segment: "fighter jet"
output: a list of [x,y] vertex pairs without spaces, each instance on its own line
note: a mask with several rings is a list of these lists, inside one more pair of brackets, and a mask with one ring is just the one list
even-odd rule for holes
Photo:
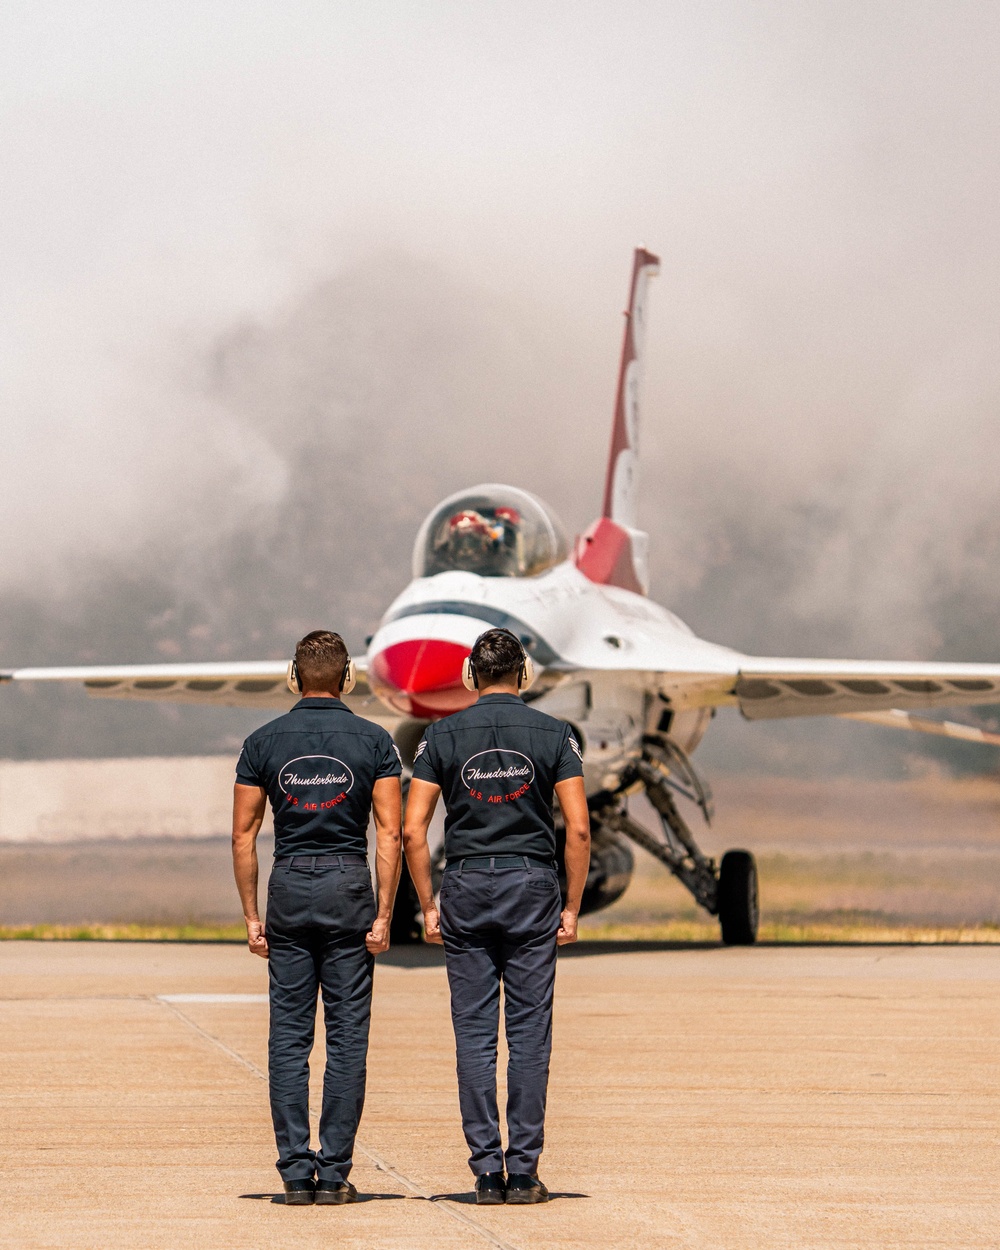
[[[718,862],[703,853],[677,799],[684,796],[711,820],[711,794],[690,761],[719,707],[737,706],[747,720],[834,715],[1000,744],[1000,735],[910,714],[915,709],[1000,702],[1000,665],[756,657],[701,639],[675,615],[648,597],[647,535],[638,527],[639,400],[649,279],[658,272],[659,259],[641,247],[634,255],[601,516],[570,546],[558,518],[541,500],[518,487],[488,482],[454,494],[436,506],[416,533],[412,580],[387,609],[356,666],[360,680],[346,700],[355,712],[386,725],[409,766],[426,724],[467,707],[476,697],[462,683],[462,665],[479,633],[495,625],[512,630],[532,657],[537,678],[523,696],[537,708],[570,723],[581,746],[592,822],[592,857],[582,910],[595,912],[621,897],[632,878],[634,844],[661,860],[707,912],[719,918],[723,943],[748,945],[756,939],[759,913],[756,864],[749,849],[729,849]],[[285,661],[249,661],[114,667],[22,668],[0,673],[0,681],[81,682],[90,696],[287,709],[296,696]],[[396,941],[419,939],[415,896],[405,878],[398,897],[393,933]],[[658,827],[648,828],[629,810],[628,799],[644,792],[656,814]]]

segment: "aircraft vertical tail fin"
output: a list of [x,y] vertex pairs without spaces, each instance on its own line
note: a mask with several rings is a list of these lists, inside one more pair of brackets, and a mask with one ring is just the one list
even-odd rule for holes
[[645,334],[645,315],[648,280],[658,272],[659,258],[642,248],[635,250],[629,302],[627,311],[602,514],[577,541],[573,558],[578,568],[593,582],[618,586],[645,595],[648,591],[647,535],[638,529],[638,463],[639,395]]

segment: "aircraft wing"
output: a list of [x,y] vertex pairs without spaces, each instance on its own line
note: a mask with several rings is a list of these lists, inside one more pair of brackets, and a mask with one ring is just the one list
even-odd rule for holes
[[995,703],[1000,702],[1000,664],[983,664],[789,659],[742,657],[732,692],[744,716],[751,720],[822,715],[831,715]]
[[[20,681],[65,683],[82,686],[91,697],[286,710],[297,700],[288,690],[285,681],[287,661],[227,661],[183,664],[19,668],[0,672],[0,683]],[[368,687],[365,660],[355,660],[357,682],[354,691],[344,700],[352,710],[368,719],[391,724],[398,720],[373,695]]]
[[[909,710],[1000,703],[1000,663],[965,663],[765,657],[749,655],[700,639],[695,635],[638,619],[620,623],[612,634],[610,616],[598,621],[597,627],[604,635],[600,645],[562,652],[567,657],[545,666],[546,676],[562,670],[564,682],[580,681],[588,672],[601,682],[616,674],[627,684],[655,690],[674,711],[723,706],[737,706],[748,720]],[[615,603],[620,621],[622,605]]]

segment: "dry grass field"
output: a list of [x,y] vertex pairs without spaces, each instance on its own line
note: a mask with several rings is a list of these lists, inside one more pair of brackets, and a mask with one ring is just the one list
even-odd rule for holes
[[[905,782],[807,781],[723,775],[715,784],[717,818],[701,838],[706,851],[717,856],[729,847],[747,847],[757,853],[761,877],[762,937],[779,940],[838,938],[873,940],[886,933],[904,939],[997,940],[1000,927],[1000,780],[929,777]],[[29,930],[37,936],[238,937],[241,932],[226,838],[140,840],[0,846],[0,922],[7,937]],[[718,930],[667,872],[646,854],[636,850],[636,875],[628,892],[613,908],[585,920],[589,936],[713,940]],[[637,800],[635,815],[651,823],[652,812]],[[270,844],[262,841],[262,863],[270,857]]]

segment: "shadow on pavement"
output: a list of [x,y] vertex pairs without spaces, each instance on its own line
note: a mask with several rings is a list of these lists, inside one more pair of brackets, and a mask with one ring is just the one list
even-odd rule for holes
[[[640,939],[622,940],[583,940],[573,945],[559,948],[559,958],[577,958],[608,954],[618,955],[631,953],[712,951],[721,952],[750,948],[737,946],[727,947],[720,941],[694,941]],[[913,940],[902,937],[898,939],[863,940],[813,939],[759,940],[752,945],[758,948],[775,949],[839,949],[941,947],[945,946],[980,947],[998,945],[994,942],[985,941],[980,943],[945,939],[933,942]]]
[[848,939],[780,940],[760,940],[754,944],[759,948],[834,949],[890,948],[903,949],[953,947],[974,948],[995,947],[998,943],[988,940],[980,941],[949,939],[943,939],[931,941],[900,938],[899,939],[855,940]]
[[421,942],[413,945],[398,945],[390,947],[389,951],[377,956],[377,963],[394,967],[409,968],[444,967],[444,951],[442,946],[425,944]]
[[[267,1201],[273,1204],[285,1205],[285,1193],[269,1193],[251,1193],[238,1195],[240,1199]],[[396,1193],[359,1193],[355,1203],[362,1203],[372,1201],[404,1199],[407,1195]]]
[[[644,953],[725,951],[730,949],[718,941],[634,939],[598,940],[584,940],[558,949],[559,959],[573,959],[607,955],[623,955]],[[759,948],[816,949],[905,948],[937,946],[996,946],[995,942],[975,942],[944,939],[936,942],[916,941],[901,937],[897,940],[760,940],[755,945]],[[377,959],[385,965],[403,968],[444,967],[443,947],[422,945],[397,946]]]
[[[713,941],[621,940],[589,940],[584,939],[573,945],[559,948],[559,958],[577,958],[598,955],[609,955],[647,952],[722,949],[721,943]],[[404,968],[444,967],[444,947],[422,944],[398,945],[378,957],[378,961],[385,965]]]
[[[428,1200],[412,1194],[390,1193],[367,1193],[359,1192],[356,1202],[361,1203],[373,1201],[394,1200]],[[435,1194],[430,1196],[429,1201],[449,1201],[469,1205],[476,1205],[476,1197],[474,1191],[462,1191],[464,1192]],[[285,1205],[285,1193],[264,1192],[240,1194],[239,1199],[265,1201],[278,1205]],[[588,1194],[569,1192],[558,1192],[550,1191],[549,1197],[550,1201],[562,1199],[573,1199],[590,1198]]]
[[600,955],[696,950],[700,951],[724,949],[719,941],[690,941],[645,939],[627,940],[590,940],[582,939],[574,944],[558,948],[558,957],[563,958],[576,958]]
[[[431,1195],[430,1202],[447,1201],[468,1205],[477,1205],[475,1193],[471,1191],[456,1193],[445,1193]],[[564,1199],[583,1199],[590,1198],[589,1194],[570,1192],[563,1192],[549,1191],[549,1202]],[[532,1204],[510,1204],[514,1205],[534,1205]]]

